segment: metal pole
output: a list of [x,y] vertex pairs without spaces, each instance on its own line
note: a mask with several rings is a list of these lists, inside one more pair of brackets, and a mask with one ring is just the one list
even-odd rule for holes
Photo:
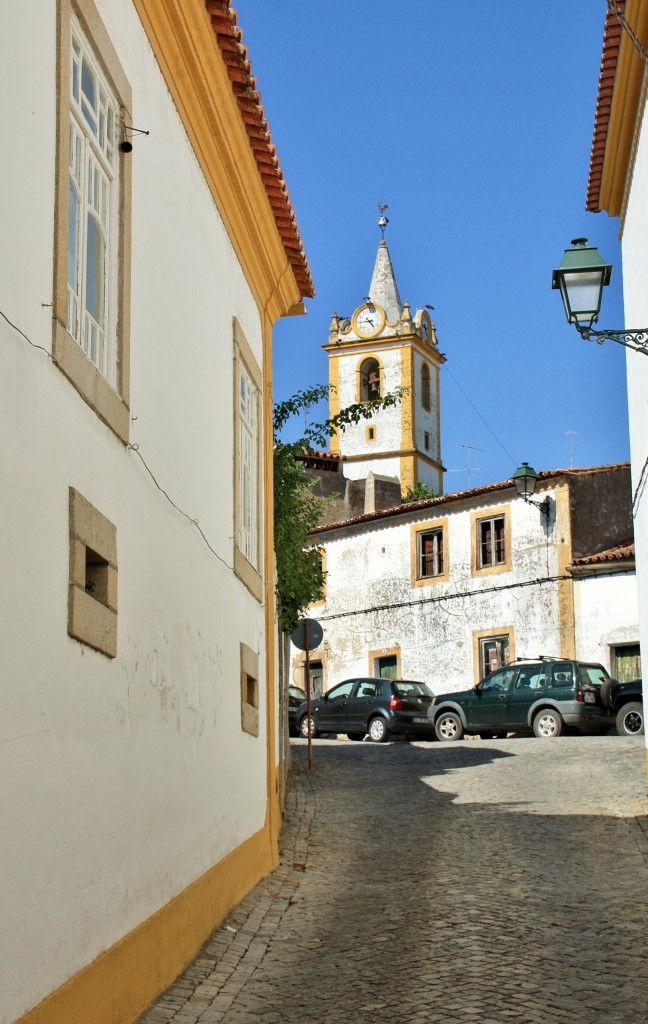
[[307,709],[308,735],[307,739],[308,749],[308,770],[312,769],[312,747],[311,724],[311,699],[310,670],[309,649],[310,645],[309,630],[309,623],[307,618],[304,622],[305,662],[305,677],[307,701]]

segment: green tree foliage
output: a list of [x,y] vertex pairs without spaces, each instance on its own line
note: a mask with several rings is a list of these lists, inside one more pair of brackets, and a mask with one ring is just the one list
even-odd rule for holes
[[295,629],[303,611],[323,594],[324,576],[318,551],[309,545],[308,533],[319,521],[324,501],[313,496],[304,466],[299,457],[311,451],[326,449],[330,439],[348,426],[373,417],[378,410],[399,404],[405,391],[401,387],[379,399],[343,408],[333,417],[305,427],[302,435],[297,441],[287,442],[281,440],[281,432],[291,418],[301,413],[306,413],[330,394],[330,387],[322,385],[296,394],[290,398],[275,405],[273,419],[274,441],[274,524],[277,583],[276,589],[278,621],[283,631],[290,633]]
[[405,503],[409,503],[421,500],[431,499],[438,496],[436,492],[427,487],[423,482],[419,481],[414,488],[409,487],[401,502]]

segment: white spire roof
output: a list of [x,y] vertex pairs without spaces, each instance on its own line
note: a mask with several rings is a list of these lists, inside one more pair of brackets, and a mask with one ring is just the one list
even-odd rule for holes
[[372,301],[383,308],[388,322],[394,323],[400,320],[403,309],[398,290],[388,249],[383,238],[379,244],[376,260],[369,292],[369,296]]

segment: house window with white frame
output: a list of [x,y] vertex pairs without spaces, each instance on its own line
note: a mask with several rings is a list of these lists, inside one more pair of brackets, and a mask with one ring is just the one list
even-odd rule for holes
[[479,559],[479,568],[484,568],[504,564],[506,559],[505,518],[502,514],[488,519],[480,519],[477,524],[478,535],[477,539]]
[[68,191],[67,280],[66,328],[101,374],[114,386],[116,379],[116,288],[119,190],[117,137],[118,133],[118,104],[77,21],[73,17],[71,37],[70,86],[69,180]]
[[444,540],[442,527],[428,531],[417,533],[417,579],[425,579],[444,575]]
[[240,552],[254,568],[258,570],[258,411],[259,391],[241,359],[238,359],[238,507],[237,512],[238,532],[237,545]]
[[508,635],[502,636],[492,636],[479,639],[479,646],[480,678],[484,678],[494,671],[509,664],[510,660],[510,639]]

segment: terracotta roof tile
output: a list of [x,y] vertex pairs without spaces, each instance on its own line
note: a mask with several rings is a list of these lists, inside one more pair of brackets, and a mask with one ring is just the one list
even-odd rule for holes
[[[591,212],[600,212],[599,201],[613,93],[621,36],[621,26],[608,5],[605,21],[600,75],[594,122],[594,128],[587,191],[586,209]],[[617,0],[621,13],[625,8],[625,0]]]
[[[443,495],[435,498],[400,504],[400,505],[361,515],[341,522],[319,526],[310,531],[311,534],[330,531],[382,519],[404,515],[414,512],[463,501],[472,498],[477,498],[513,488],[512,480],[510,479],[481,487]],[[561,477],[589,475],[620,469],[630,469],[630,462],[626,462],[595,467],[563,469],[543,471],[538,474],[538,480],[547,481]]]
[[247,49],[242,43],[242,31],[237,25],[237,15],[228,0],[204,0],[222,57],[226,65],[230,80],[275,220],[276,225],[302,297],[314,297],[314,287],[295,216],[275,148],[271,141],[268,125],[247,54]]
[[572,563],[574,567],[597,565],[618,561],[634,560],[635,556],[635,547],[634,542],[628,542],[595,554],[584,556],[574,559]]

